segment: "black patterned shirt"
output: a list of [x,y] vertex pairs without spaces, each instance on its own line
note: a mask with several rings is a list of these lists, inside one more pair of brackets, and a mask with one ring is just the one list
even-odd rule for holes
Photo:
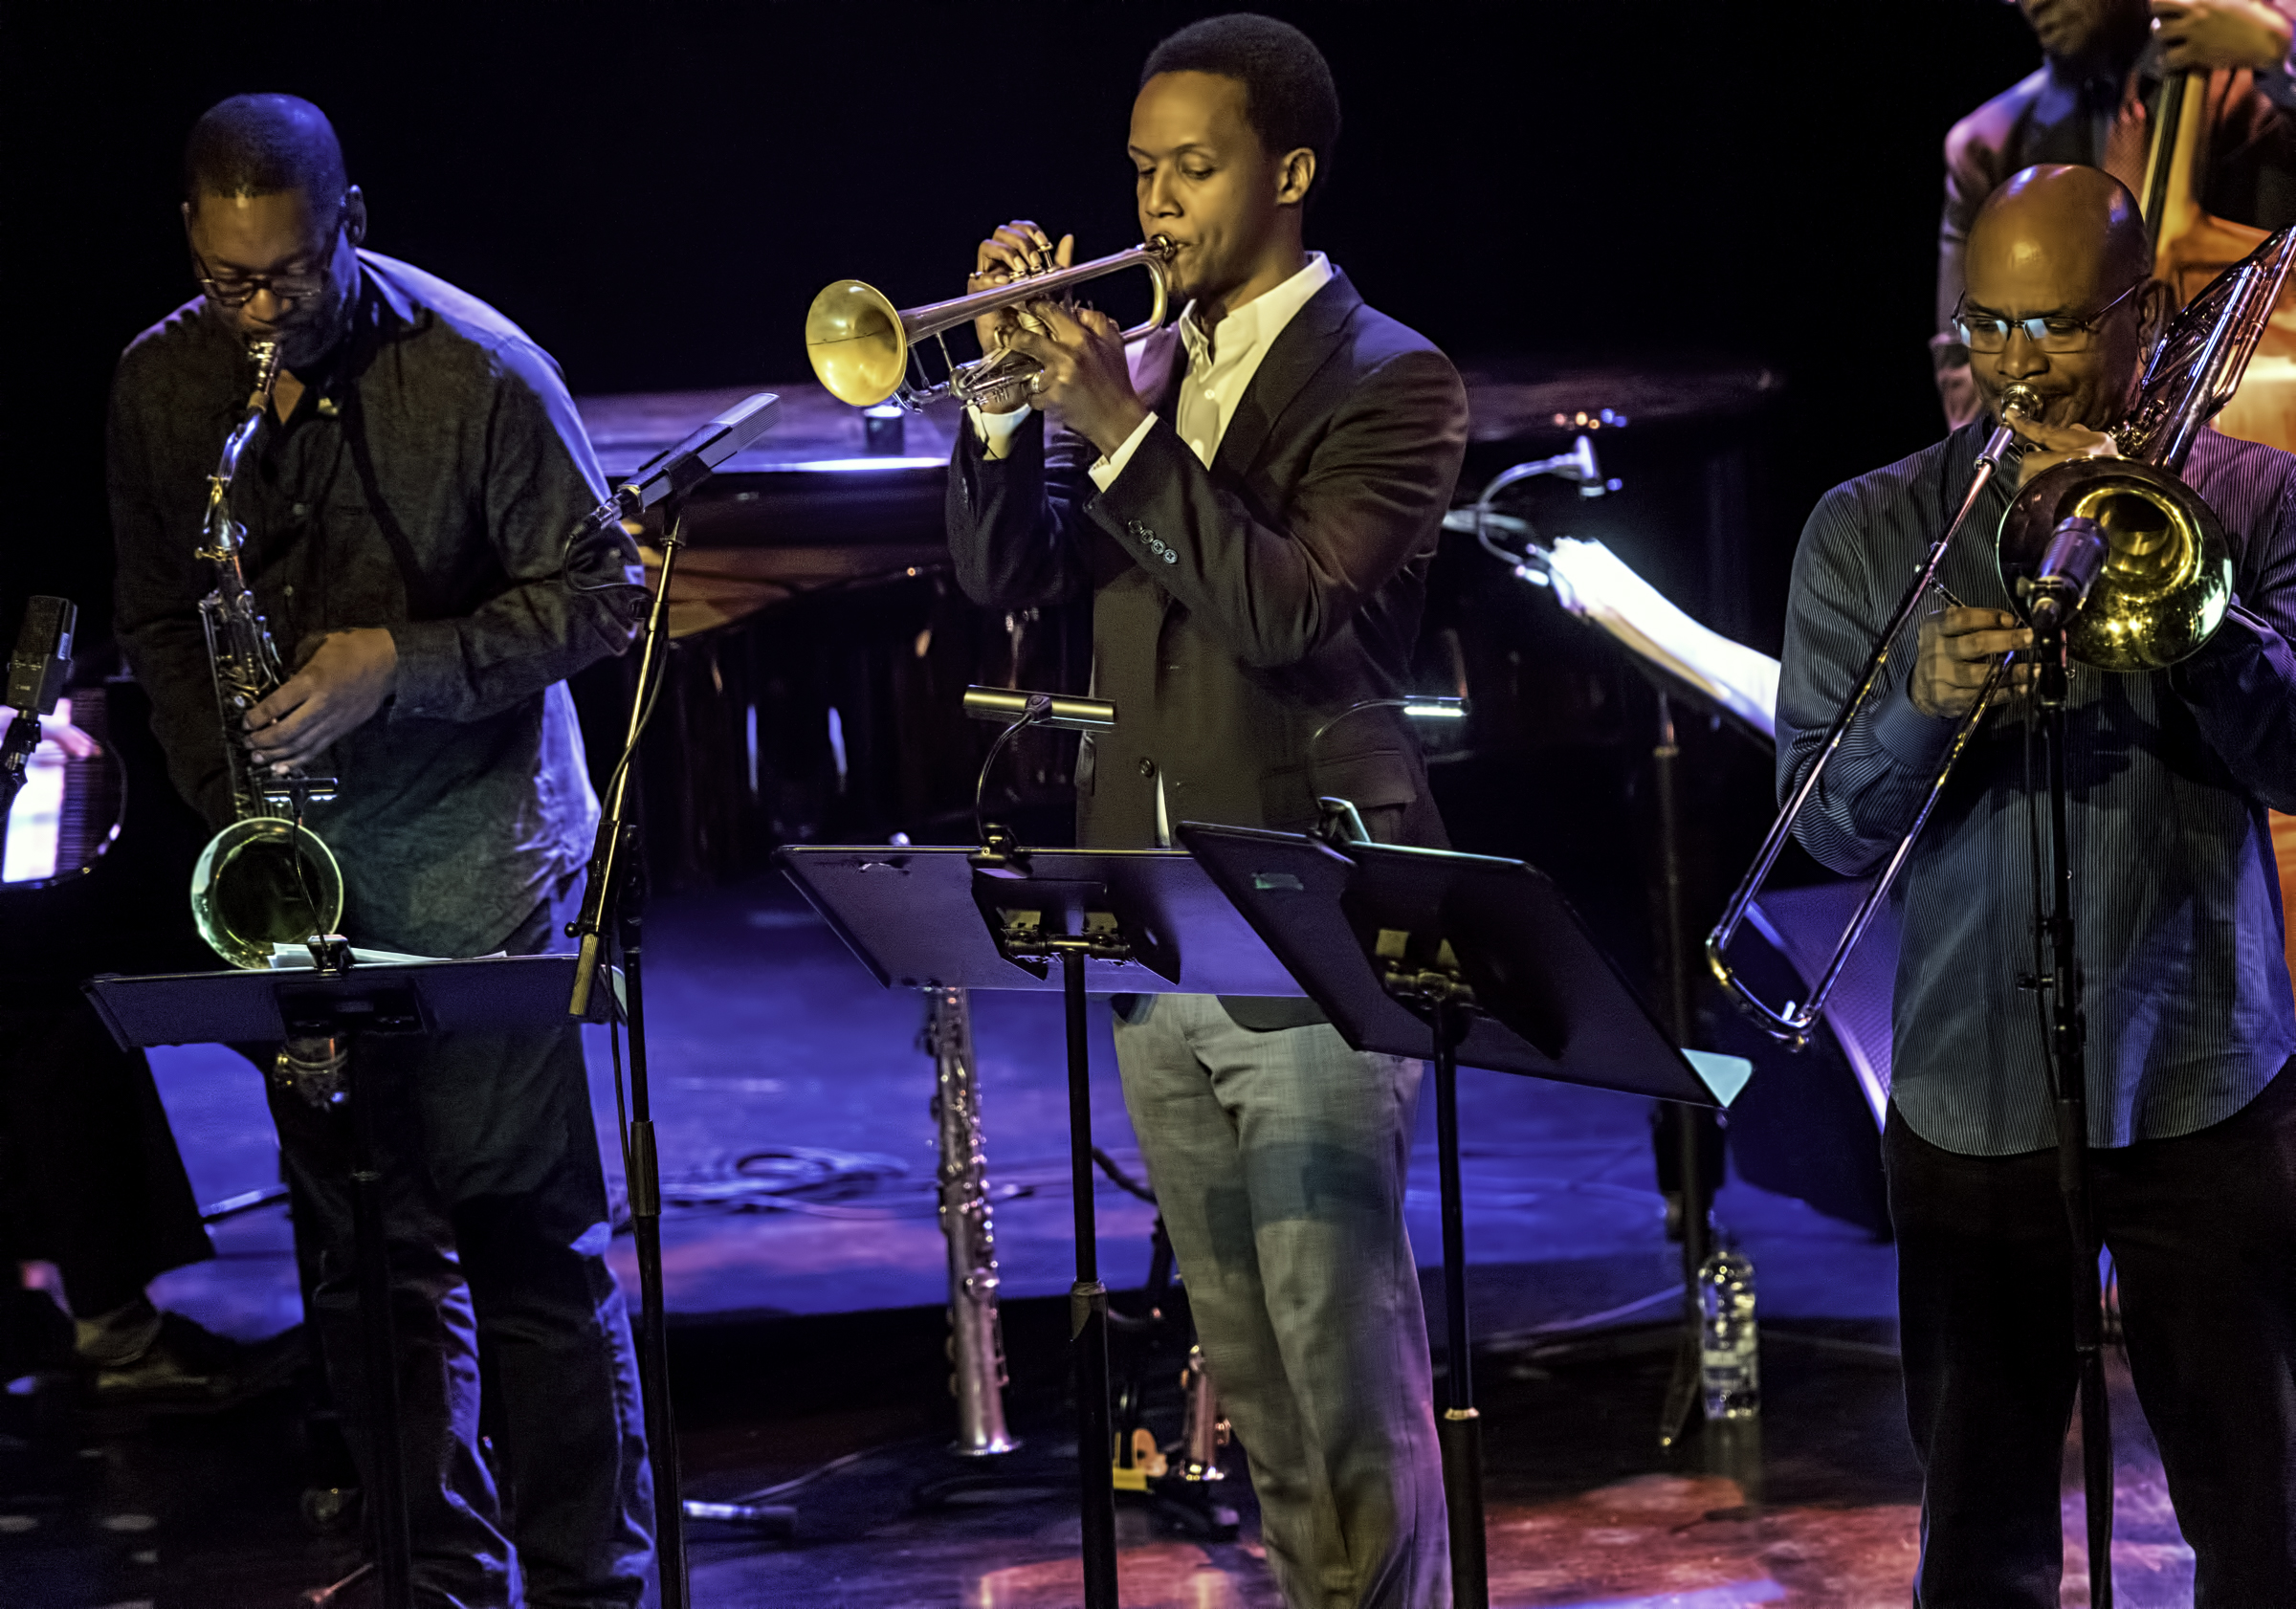
[[[559,574],[568,532],[605,497],[605,483],[555,363],[519,329],[477,298],[404,263],[364,251],[351,334],[313,375],[288,421],[267,420],[233,486],[233,512],[247,528],[244,571],[281,652],[292,664],[327,630],[387,628],[399,654],[395,694],[385,709],[330,751],[338,799],[309,807],[306,822],[333,849],[345,873],[345,933],[360,945],[441,957],[482,953],[498,943],[586,859],[596,808],[564,677],[628,645],[635,589],[569,590]],[[139,337],[121,357],[111,399],[108,472],[118,563],[116,624],[181,792],[219,826],[231,811],[219,720],[197,603],[211,584],[211,567],[197,560],[207,479],[250,388],[252,366],[232,334],[194,299]],[[600,540],[576,563],[589,580],[634,579],[635,549]]]

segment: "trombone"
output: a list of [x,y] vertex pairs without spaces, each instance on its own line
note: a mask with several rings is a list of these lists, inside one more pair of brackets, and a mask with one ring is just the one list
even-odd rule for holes
[[[1154,303],[1146,320],[1123,333],[1129,342],[1160,328],[1167,311],[1168,286],[1164,270],[1176,250],[1168,238],[1159,234],[1143,245],[1080,264],[1022,276],[1004,285],[904,311],[874,288],[854,278],[836,281],[816,296],[807,313],[805,338],[816,378],[838,399],[854,407],[872,407],[892,400],[913,411],[949,395],[971,405],[1027,381],[1041,366],[1024,354],[1005,348],[962,364],[948,356],[944,336],[948,330],[996,311],[1061,295],[1079,284],[1135,268],[1148,272]],[[940,351],[947,376],[937,383],[925,378],[916,349],[929,338]]]
[[[2073,659],[2102,671],[2134,672],[2164,669],[2198,650],[2217,629],[2230,602],[2233,571],[2228,547],[2214,511],[2176,476],[2200,430],[2237,390],[2296,257],[2296,230],[2283,230],[2210,284],[2167,328],[2150,359],[2135,403],[2111,434],[2119,454],[2061,463],[2021,489],[2001,521],[1996,558],[2004,587],[2028,618],[2036,582],[2060,525],[2074,519],[2093,521],[2106,543],[2102,569],[2065,632],[2066,650]],[[2013,440],[2006,414],[2040,415],[2039,398],[2015,385],[2002,394],[2002,421],[1983,445],[1970,489],[1895,608],[1813,759],[1705,943],[1712,975],[1769,1033],[1794,1048],[1803,1047],[1856,945],[1890,890],[2000,686],[2007,658],[1997,664],[1949,746],[1920,809],[1868,889],[1805,1002],[1769,1005],[1740,979],[1726,955],[1855,717],[1884,680],[1901,635],[1923,606],[1946,553],[1969,519]]]

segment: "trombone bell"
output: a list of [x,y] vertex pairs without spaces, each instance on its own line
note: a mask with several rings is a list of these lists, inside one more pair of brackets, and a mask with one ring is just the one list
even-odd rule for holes
[[2165,669],[2195,652],[2218,629],[2232,597],[2234,570],[2220,523],[2206,503],[2170,473],[2138,459],[2096,458],[2066,462],[2042,474],[2017,498],[2003,521],[1998,552],[2001,580],[2021,613],[2025,613],[2025,584],[2037,572],[2053,533],[2065,518],[2085,518],[2096,521],[2108,542],[2108,558],[2086,602],[2065,626],[2065,643],[2072,659],[2107,672],[2134,672]]

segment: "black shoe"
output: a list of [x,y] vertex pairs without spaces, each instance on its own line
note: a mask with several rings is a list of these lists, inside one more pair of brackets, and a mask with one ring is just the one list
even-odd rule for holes
[[287,1384],[306,1355],[299,1327],[252,1345],[213,1333],[180,1314],[163,1311],[159,1335],[140,1358],[120,1366],[81,1365],[83,1401],[91,1408],[166,1412],[216,1412],[244,1402]]

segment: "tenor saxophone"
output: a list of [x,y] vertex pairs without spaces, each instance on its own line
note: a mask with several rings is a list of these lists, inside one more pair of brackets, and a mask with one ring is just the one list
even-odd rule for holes
[[928,989],[923,1046],[936,1059],[937,1082],[933,1105],[938,1137],[938,1214],[948,1251],[951,1390],[958,1407],[958,1435],[950,1450],[968,1457],[1002,1454],[1021,1444],[1006,1430],[1002,1393],[1007,1379],[998,1308],[998,1278],[966,989],[938,986]]
[[248,750],[244,715],[286,680],[286,671],[241,569],[245,529],[232,517],[230,497],[232,481],[270,408],[281,359],[278,342],[251,342],[257,377],[240,421],[229,435],[209,486],[203,544],[195,555],[213,565],[215,584],[199,605],[215,693],[234,820],[207,844],[194,869],[190,892],[193,918],[202,937],[229,963],[249,970],[268,967],[276,943],[304,940],[339,929],[343,905],[342,872],[330,849],[299,820],[305,804],[335,797],[335,778],[296,768],[280,775],[256,764]]

